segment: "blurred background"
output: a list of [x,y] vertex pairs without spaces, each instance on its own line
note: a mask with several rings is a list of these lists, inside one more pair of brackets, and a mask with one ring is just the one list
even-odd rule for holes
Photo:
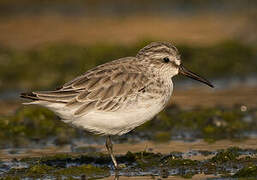
[[122,57],[135,55],[140,48],[153,41],[166,41],[171,42],[177,46],[181,54],[184,65],[193,71],[213,81],[215,88],[211,89],[195,81],[179,77],[174,78],[175,87],[170,106],[153,120],[138,128],[127,135],[115,139],[116,143],[128,142],[133,143],[138,143],[142,141],[165,142],[173,141],[194,142],[200,139],[205,142],[212,143],[221,140],[238,140],[253,139],[256,143],[257,131],[257,32],[257,1],[251,0],[164,0],[160,1],[148,0],[132,0],[128,1],[108,0],[0,0],[0,7],[0,157],[5,158],[21,156],[30,153],[38,154],[32,150],[52,148],[57,152],[84,152],[92,151],[102,151],[95,147],[104,143],[104,138],[91,135],[83,130],[72,128],[59,121],[53,113],[44,108],[32,106],[23,107],[19,92],[37,90],[49,90],[57,87],[95,66]]

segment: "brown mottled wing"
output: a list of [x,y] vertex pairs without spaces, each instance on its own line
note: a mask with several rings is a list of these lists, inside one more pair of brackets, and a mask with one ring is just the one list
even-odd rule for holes
[[102,111],[115,111],[119,109],[121,104],[125,99],[129,98],[137,93],[149,83],[149,79],[144,74],[145,71],[143,66],[137,64],[130,58],[126,58],[124,59],[115,61],[101,65],[81,76],[65,84],[59,91],[74,91],[79,92],[76,96],[69,101],[66,106],[76,108],[75,115],[82,115],[86,114],[92,110],[95,109]]

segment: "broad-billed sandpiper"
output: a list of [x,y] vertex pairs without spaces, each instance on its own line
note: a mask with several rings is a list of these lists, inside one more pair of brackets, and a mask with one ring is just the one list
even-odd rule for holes
[[76,127],[80,127],[88,131],[98,134],[107,136],[106,143],[106,147],[113,161],[115,168],[119,168],[113,153],[113,148],[111,140],[111,135],[121,135],[127,133],[145,122],[150,120],[163,109],[169,102],[173,89],[172,77],[178,74],[181,74],[202,82],[212,87],[214,86],[207,80],[188,70],[182,65],[180,56],[177,48],[170,43],[164,42],[153,42],[140,50],[135,57],[124,57],[98,66],[90,70],[59,88],[52,91],[39,91],[26,93],[22,93],[21,97],[30,99],[34,101],[24,104],[37,104],[48,108],[57,114],[65,123],[69,123]]

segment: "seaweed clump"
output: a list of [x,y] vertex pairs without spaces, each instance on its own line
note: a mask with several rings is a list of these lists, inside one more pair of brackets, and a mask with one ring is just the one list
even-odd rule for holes
[[70,175],[75,176],[79,176],[86,175],[86,177],[105,177],[110,175],[109,173],[109,169],[107,168],[102,168],[96,167],[92,165],[88,164],[88,165],[75,166],[61,169],[54,172],[53,174],[56,175],[61,175],[68,176]]
[[25,176],[28,177],[35,177],[33,178],[41,177],[47,174],[50,174],[53,169],[54,171],[54,168],[53,167],[42,164],[38,164],[30,166],[28,170],[26,170]]
[[230,161],[230,162],[233,161],[237,160],[238,156],[239,158],[240,152],[239,154],[240,149],[236,147],[231,147],[233,148],[229,148],[226,150],[221,150],[213,157],[212,157],[210,161],[216,163],[224,163]]
[[245,167],[244,167],[237,172],[237,173],[232,176],[232,177],[237,178],[249,177],[253,177],[257,178],[257,166],[253,164],[251,164],[249,165]]

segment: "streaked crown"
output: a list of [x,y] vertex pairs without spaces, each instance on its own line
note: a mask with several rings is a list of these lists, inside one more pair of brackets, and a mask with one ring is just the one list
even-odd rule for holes
[[152,43],[151,43],[140,50],[137,55],[138,58],[151,57],[155,57],[157,55],[167,55],[171,56],[172,55],[176,57],[180,55],[179,54],[177,48],[175,46],[168,42],[154,42]]

